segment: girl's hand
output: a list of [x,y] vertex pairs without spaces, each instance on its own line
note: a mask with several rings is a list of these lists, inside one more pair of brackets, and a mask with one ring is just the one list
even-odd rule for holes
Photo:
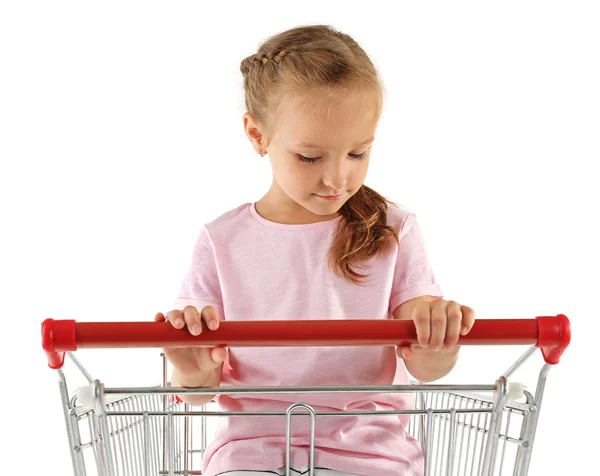
[[[220,368],[226,357],[227,353],[224,347],[207,348],[203,347],[169,347],[162,350],[177,372],[177,378],[173,377],[179,385],[187,387],[218,386],[220,382]],[[187,306],[182,310],[171,310],[166,316],[161,313],[156,314],[154,320],[159,321],[168,320],[176,329],[181,329],[186,326],[193,335],[199,335],[202,331],[201,321],[204,321],[209,329],[213,330],[219,328],[219,317],[215,308],[211,307],[206,307],[199,313],[194,306]]]
[[419,345],[398,347],[396,352],[399,357],[410,361],[414,351],[430,350],[435,352],[439,351],[446,352],[456,352],[460,349],[456,345],[460,335],[466,335],[471,329],[475,320],[474,312],[470,307],[461,305],[453,301],[446,301],[441,298],[434,301],[420,301],[415,304],[411,317],[415,324]]

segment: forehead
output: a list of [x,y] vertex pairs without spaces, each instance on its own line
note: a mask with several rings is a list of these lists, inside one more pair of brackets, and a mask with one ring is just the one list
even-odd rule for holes
[[373,136],[377,125],[380,105],[374,92],[370,91],[349,92],[325,90],[293,95],[289,93],[280,99],[275,117],[277,133],[280,140],[289,145],[304,143],[312,144],[322,147],[346,147],[355,145]]

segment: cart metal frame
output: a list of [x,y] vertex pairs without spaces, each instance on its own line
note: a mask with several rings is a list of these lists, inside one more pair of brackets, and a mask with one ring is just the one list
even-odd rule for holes
[[[548,372],[558,360],[570,341],[570,327],[566,317],[559,314],[556,318],[556,335],[550,338],[549,331],[541,326],[537,329],[536,344],[531,347],[492,384],[448,385],[413,383],[409,385],[371,386],[201,388],[195,389],[171,388],[167,379],[167,360],[162,353],[162,385],[150,387],[106,388],[103,383],[89,374],[73,353],[57,347],[56,342],[62,331],[52,327],[52,347],[45,336],[44,348],[48,354],[50,364],[57,372],[70,452],[75,476],[112,476],[201,475],[201,460],[208,443],[207,419],[219,417],[285,418],[285,448],[286,476],[290,476],[290,438],[293,418],[310,418],[309,475],[315,476],[315,428],[321,416],[410,415],[407,431],[422,445],[425,476],[527,476]],[[415,394],[415,407],[411,410],[318,412],[300,400],[303,394],[339,392],[386,392]],[[186,404],[178,397],[185,394],[278,394],[293,394],[300,399],[285,412],[240,413],[212,410],[210,404],[197,409]],[[542,366],[533,394],[511,377],[535,352],[540,346],[546,363]],[[70,394],[62,367],[65,353],[90,384]]]

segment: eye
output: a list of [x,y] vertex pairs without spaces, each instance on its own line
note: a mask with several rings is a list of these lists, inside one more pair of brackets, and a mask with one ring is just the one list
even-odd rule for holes
[[318,159],[318,157],[314,158],[307,157],[302,155],[299,155],[299,159],[303,162],[309,163],[313,163],[317,161]]
[[360,160],[366,158],[368,154],[367,153],[366,151],[360,154],[349,154],[349,156],[356,160]]
[[[320,157],[308,157],[301,155],[297,156],[302,162],[309,163],[313,163],[320,159],[318,158]],[[360,154],[347,154],[354,160],[359,160],[363,159],[367,157],[367,151],[364,152]]]

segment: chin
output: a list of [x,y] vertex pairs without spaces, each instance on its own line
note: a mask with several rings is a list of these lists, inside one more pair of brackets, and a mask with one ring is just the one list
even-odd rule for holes
[[306,201],[302,203],[302,206],[314,214],[320,216],[325,216],[332,215],[338,212],[347,201],[348,201],[349,197],[348,198],[330,202],[323,201],[315,196],[315,199]]

